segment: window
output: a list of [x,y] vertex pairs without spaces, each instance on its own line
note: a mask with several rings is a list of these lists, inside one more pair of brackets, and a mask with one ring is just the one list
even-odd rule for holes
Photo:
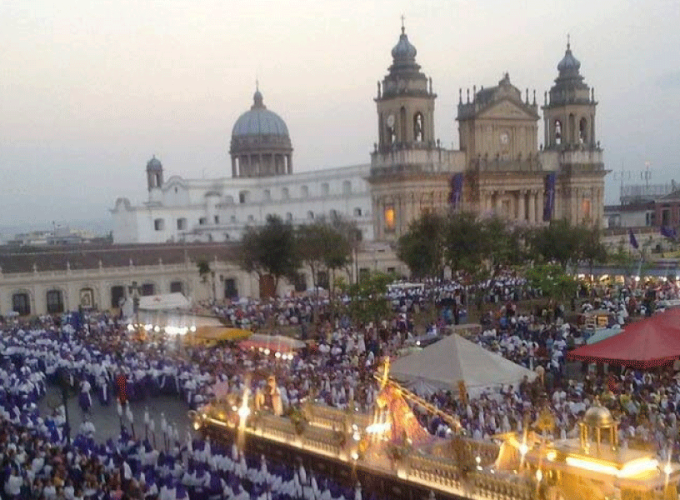
[[239,192],[239,203],[242,204],[248,203],[249,199],[249,192],[247,191],[243,191]]
[[301,191],[301,197],[304,198],[308,198],[309,196],[309,190],[308,186],[304,185],[300,187]]
[[225,298],[233,298],[238,297],[238,289],[236,284],[236,280],[233,278],[227,278],[224,282],[224,288]]
[[12,296],[12,310],[17,313],[21,316],[26,316],[31,313],[30,298],[28,293],[17,293]]
[[560,120],[555,120],[554,124],[555,130],[555,144],[558,145],[562,144],[562,125]]
[[352,190],[351,181],[347,180],[343,182],[343,194],[350,194]]
[[115,309],[120,307],[125,298],[125,288],[122,286],[112,286],[110,290],[111,296],[111,308]]
[[393,274],[396,273],[396,268],[394,267],[388,267],[387,269],[387,273],[389,274]]
[[180,230],[186,230],[187,228],[187,222],[186,218],[181,218],[177,219],[177,229]]
[[590,220],[591,216],[591,200],[589,199],[583,199],[582,202],[582,207],[581,207],[583,219]]
[[164,230],[164,219],[155,219],[154,222],[154,228],[156,231],[160,231]]
[[283,187],[285,188],[282,188],[282,199],[284,200],[288,200],[290,196],[289,190],[287,187]]
[[361,217],[362,215],[362,209],[358,207],[356,209],[355,207],[353,213],[355,217]]
[[424,121],[422,113],[419,112],[414,115],[414,138],[415,142],[424,142]]
[[200,218],[199,219],[199,225],[206,225],[207,221],[207,219],[206,217],[202,217]]
[[588,142],[588,138],[587,121],[585,117],[580,119],[579,126],[579,143],[584,144]]
[[254,222],[254,216],[252,215],[248,215],[248,222]]
[[298,273],[295,277],[294,283],[294,287],[296,292],[306,292],[307,288],[306,274],[302,273]]
[[366,279],[370,276],[370,272],[369,268],[360,268],[359,271],[359,280],[362,281]]
[[271,191],[268,189],[267,189],[263,191],[263,197],[264,201],[271,201]]
[[285,216],[286,221],[291,222],[293,219],[292,213],[288,212],[287,214],[286,212],[286,218]]
[[329,277],[327,272],[323,271],[319,271],[317,274],[317,286],[318,286],[324,289],[328,289],[329,287]]
[[385,226],[385,230],[390,232],[395,230],[395,210],[393,205],[386,205],[384,212]]
[[335,209],[331,209],[329,212],[329,215],[332,221],[333,220],[338,219],[339,216],[338,213]]
[[172,281],[170,284],[170,293],[182,293],[184,292],[183,288],[183,282],[181,281]]
[[214,218],[214,222],[215,224],[219,224],[219,216],[215,215]]
[[314,214],[313,211],[308,211],[307,214],[307,218],[311,220],[315,219],[314,218]]
[[46,306],[48,314],[55,314],[62,313],[64,310],[63,296],[61,290],[49,290],[46,294]]
[[230,218],[231,223],[236,223],[237,221],[237,219],[235,215],[232,215]]
[[324,196],[329,194],[329,184],[327,183],[322,183],[321,186],[321,192]]
[[141,295],[144,296],[150,296],[155,294],[155,285],[152,283],[146,283],[142,285],[141,290]]

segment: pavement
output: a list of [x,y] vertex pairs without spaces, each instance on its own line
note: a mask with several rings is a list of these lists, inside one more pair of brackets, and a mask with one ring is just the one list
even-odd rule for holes
[[[130,402],[135,430],[137,438],[145,435],[144,413],[147,408],[149,415],[155,422],[155,431],[158,447],[163,441],[160,426],[161,414],[164,414],[166,421],[176,427],[181,441],[186,439],[187,430],[191,431],[190,421],[187,414],[189,408],[187,404],[178,397],[164,395],[137,402]],[[93,404],[88,415],[95,428],[95,441],[103,442],[110,438],[116,438],[120,432],[120,421],[117,411],[117,403],[115,399],[107,406],[102,406],[94,395]],[[62,396],[59,389],[54,386],[48,386],[47,393],[41,400],[38,405],[41,415],[50,415],[57,406],[61,405]],[[76,435],[85,417],[78,403],[78,398],[76,394],[68,399],[69,418],[72,438]],[[127,418],[123,416],[123,422],[130,433],[131,431]]]

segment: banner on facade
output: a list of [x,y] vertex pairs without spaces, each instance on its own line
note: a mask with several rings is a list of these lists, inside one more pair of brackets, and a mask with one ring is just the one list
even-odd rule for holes
[[457,173],[452,176],[450,183],[451,186],[450,203],[454,209],[459,207],[462,200],[462,194],[464,179],[464,173]]
[[551,173],[546,175],[545,180],[545,198],[543,216],[543,221],[548,222],[552,219],[553,211],[554,213],[555,197],[555,189],[556,177],[555,173]]

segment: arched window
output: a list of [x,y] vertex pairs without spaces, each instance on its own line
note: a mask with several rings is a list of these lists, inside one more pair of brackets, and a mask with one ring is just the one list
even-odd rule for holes
[[582,144],[586,144],[588,141],[588,136],[587,119],[584,117],[580,119],[579,124],[579,143]]
[[121,307],[122,303],[125,298],[125,286],[112,286],[110,290],[111,296],[111,307],[115,309]]
[[207,219],[206,217],[202,217],[200,218],[199,219],[199,225],[206,225],[207,223]]
[[46,307],[48,314],[55,314],[62,313],[64,310],[63,293],[59,290],[50,290],[46,292]]
[[170,284],[170,293],[183,293],[184,291],[184,286],[182,281],[172,281]]
[[236,223],[237,221],[237,219],[235,215],[232,215],[230,218],[230,222],[232,223]]
[[362,215],[362,209],[358,207],[355,207],[353,213],[355,217],[361,217]]
[[334,220],[338,218],[338,214],[337,210],[333,209],[332,208],[329,212],[329,217],[330,215],[331,220]]
[[283,188],[282,189],[282,199],[284,200],[288,200],[290,196],[289,191],[290,190],[286,187],[285,187]]
[[23,292],[13,294],[12,299],[12,310],[17,313],[21,316],[26,316],[31,314],[30,298],[28,293]]
[[164,230],[164,219],[159,218],[154,220],[154,228],[156,231],[160,231]]
[[264,201],[271,201],[271,192],[269,189],[265,189],[263,192],[263,197]]
[[557,145],[561,145],[562,143],[562,125],[560,120],[555,120],[554,124],[555,136],[555,144]]
[[574,114],[570,114],[569,117],[569,129],[568,142],[569,144],[573,144],[577,142],[576,139],[576,127],[575,118]]
[[413,125],[414,129],[414,138],[415,142],[424,142],[424,121],[422,113],[419,112],[414,115],[414,121]]
[[180,230],[186,230],[187,228],[187,219],[185,218],[181,218],[177,219],[177,229]]
[[345,181],[343,181],[343,194],[351,194],[352,188],[352,186],[351,181],[347,180]]
[[155,294],[155,284],[151,283],[143,283],[141,289],[141,295],[144,296],[150,296]]
[[249,202],[249,191],[242,191],[240,192],[239,193],[239,202],[240,204],[244,204]]
[[322,183],[321,186],[321,194],[325,196],[329,194],[329,184],[327,183]]
[[300,189],[301,189],[301,197],[304,198],[308,198],[309,196],[309,189],[307,185],[303,185]]
[[384,214],[385,226],[385,232],[391,232],[395,230],[396,222],[395,211],[394,206],[390,204],[385,206]]

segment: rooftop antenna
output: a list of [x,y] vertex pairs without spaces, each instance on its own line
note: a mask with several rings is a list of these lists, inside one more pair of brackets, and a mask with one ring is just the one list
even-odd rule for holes
[[405,17],[402,13],[401,18],[401,29],[403,35],[405,32]]
[[569,51],[570,47],[570,35],[571,34],[567,33],[567,48]]

